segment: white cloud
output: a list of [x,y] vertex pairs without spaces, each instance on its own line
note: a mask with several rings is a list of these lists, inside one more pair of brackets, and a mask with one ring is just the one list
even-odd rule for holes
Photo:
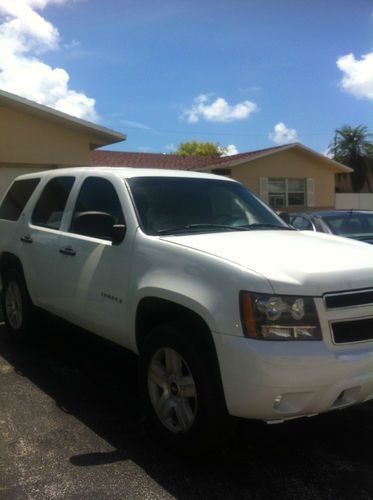
[[329,146],[328,148],[324,150],[321,154],[322,154],[328,158],[331,159],[333,159],[333,154],[331,152]]
[[227,146],[223,148],[222,147],[223,151],[222,157],[235,155],[239,153],[236,146],[233,144],[231,144]]
[[282,122],[278,122],[274,127],[274,131],[269,134],[270,139],[277,144],[283,144],[287,143],[296,142],[298,139],[297,130],[289,128]]
[[150,127],[140,122],[129,120],[122,118],[121,117],[118,121],[120,124],[130,128],[138,129],[146,131],[152,131],[154,130]]
[[95,100],[82,93],[69,88],[69,75],[63,68],[53,68],[41,61],[40,56],[47,51],[59,49],[60,36],[57,28],[38,13],[37,10],[41,10],[51,4],[63,5],[72,0],[0,0],[0,89],[2,89],[75,116],[91,120],[97,120],[97,115],[95,109]]
[[201,94],[195,98],[191,107],[182,113],[181,117],[191,123],[196,123],[201,119],[212,122],[230,122],[238,120],[242,120],[248,118],[250,114],[254,112],[258,109],[256,104],[247,100],[232,106],[223,98],[219,97],[212,101],[211,99],[211,95]]
[[358,61],[352,53],[342,56],[337,59],[337,66],[344,74],[340,84],[343,89],[358,98],[373,99],[373,51],[362,56]]
[[70,42],[66,43],[63,45],[64,49],[71,50],[75,49],[81,46],[81,43],[77,40],[74,39]]
[[165,146],[165,148],[166,152],[169,153],[173,153],[177,151],[177,147],[172,143]]

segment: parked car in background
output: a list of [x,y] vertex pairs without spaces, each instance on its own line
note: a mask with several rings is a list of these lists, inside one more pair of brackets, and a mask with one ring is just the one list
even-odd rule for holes
[[295,213],[281,213],[280,217],[287,223],[299,230],[306,230],[322,232],[355,239],[361,241],[373,244],[373,211],[349,210],[331,210],[325,211]]

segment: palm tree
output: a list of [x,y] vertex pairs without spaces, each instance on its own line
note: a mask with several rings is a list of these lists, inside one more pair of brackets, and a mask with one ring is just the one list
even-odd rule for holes
[[361,125],[353,127],[347,125],[335,130],[334,142],[330,145],[329,149],[334,159],[339,162],[354,169],[354,172],[351,173],[351,183],[354,191],[360,191],[366,183],[370,192],[372,192],[370,180],[370,175],[373,171],[373,144],[371,140],[373,137],[366,126]]

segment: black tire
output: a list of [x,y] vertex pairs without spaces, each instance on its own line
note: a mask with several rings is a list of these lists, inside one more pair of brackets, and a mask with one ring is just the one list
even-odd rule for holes
[[35,322],[36,309],[32,302],[28,292],[26,284],[22,273],[15,269],[10,269],[3,272],[2,278],[3,288],[1,298],[1,302],[2,310],[7,329],[11,336],[15,340],[24,340],[28,337],[32,330]]
[[[153,330],[145,339],[140,354],[140,382],[145,406],[150,423],[161,443],[175,450],[184,455],[194,455],[211,451],[222,446],[231,435],[233,427],[233,420],[227,413],[216,354],[211,348],[207,348],[206,343],[198,339],[198,334],[192,333],[194,329],[181,328],[172,324],[167,324]],[[181,378],[174,379],[173,370],[167,370],[166,352],[177,359],[181,359]],[[166,388],[161,388],[157,382],[165,377],[167,378]],[[155,375],[156,383],[150,375],[154,366],[161,371]],[[191,384],[184,384],[188,375]],[[177,415],[181,412],[182,418]],[[161,379],[157,379],[160,373]]]

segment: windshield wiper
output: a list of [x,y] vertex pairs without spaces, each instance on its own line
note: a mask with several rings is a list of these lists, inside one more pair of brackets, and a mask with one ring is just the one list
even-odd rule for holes
[[261,228],[268,229],[290,230],[295,230],[295,229],[289,226],[282,226],[274,224],[266,223],[253,223],[251,224],[246,225],[242,226],[238,226],[241,228],[254,229],[252,230],[259,229],[263,229]]
[[218,224],[210,224],[206,223],[204,224],[190,224],[173,228],[167,229],[158,230],[157,233],[159,235],[166,235],[175,233],[186,232],[190,230],[209,229],[213,230],[217,230],[222,229],[232,231],[245,231],[250,229],[245,226],[233,226]]

